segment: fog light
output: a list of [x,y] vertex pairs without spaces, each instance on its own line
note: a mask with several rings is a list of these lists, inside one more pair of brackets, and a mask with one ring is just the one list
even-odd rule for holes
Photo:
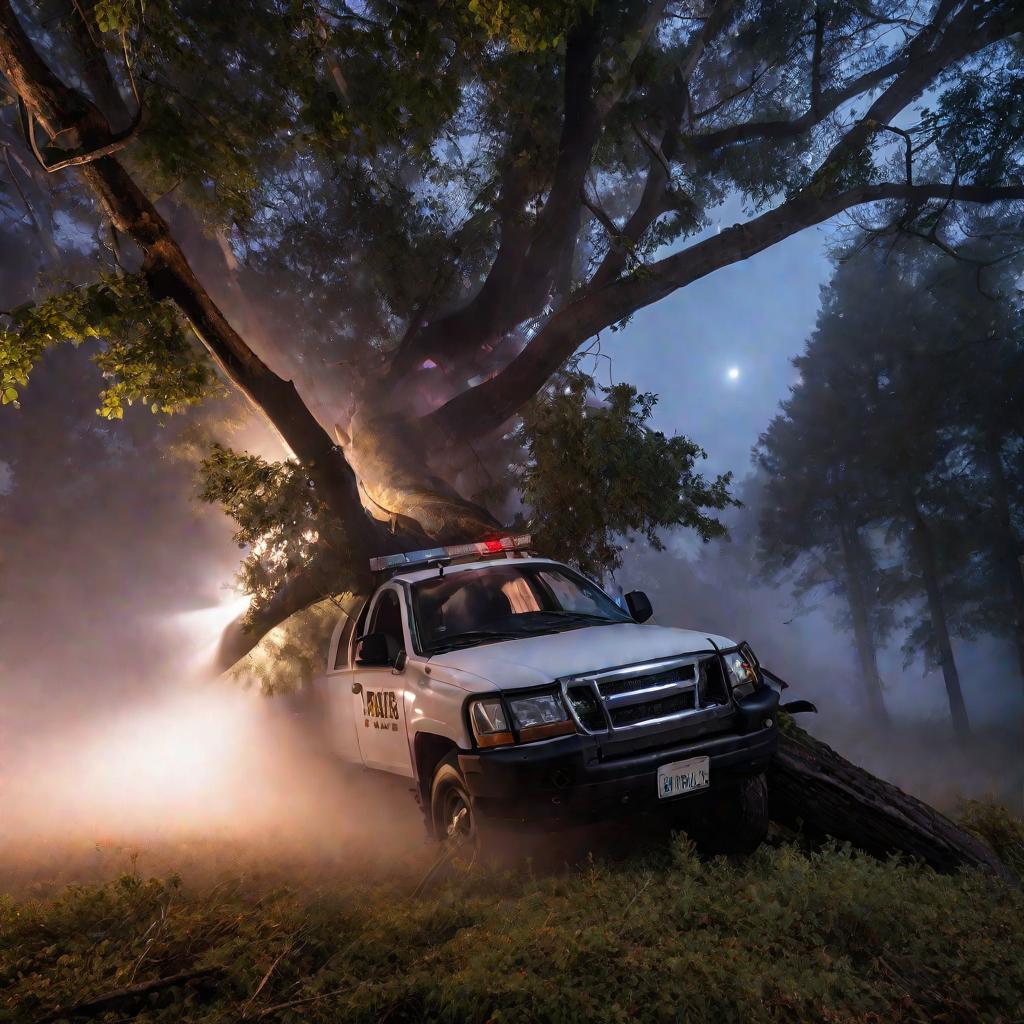
[[770,728],[773,724],[773,720],[770,718],[766,718],[764,721],[764,728]]

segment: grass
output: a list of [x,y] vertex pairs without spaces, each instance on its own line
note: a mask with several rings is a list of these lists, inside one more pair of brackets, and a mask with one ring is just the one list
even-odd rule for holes
[[[360,863],[357,871],[225,858],[216,872],[144,878],[136,866],[115,878],[54,888],[40,885],[0,899],[0,1020],[26,1022],[125,986],[208,967],[207,976],[112,1005],[90,1019],[112,1022],[336,1022],[376,1024],[411,1022],[730,1022],[1021,1021],[1024,1017],[1024,895],[975,872],[943,877],[920,865],[877,861],[834,845],[815,851],[781,841],[744,860],[700,860],[682,835],[650,844],[618,863],[589,858],[557,873],[457,871],[418,899],[410,898],[421,866]],[[1021,871],[1024,825],[998,809],[971,804],[965,820]]]

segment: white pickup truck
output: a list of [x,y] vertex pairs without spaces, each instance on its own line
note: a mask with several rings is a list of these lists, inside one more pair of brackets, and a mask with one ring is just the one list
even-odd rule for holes
[[596,584],[564,564],[528,554],[528,537],[507,538],[372,560],[382,582],[357,615],[339,620],[331,641],[326,675],[316,682],[327,711],[330,744],[342,759],[410,779],[430,829],[439,838],[478,836],[494,822],[551,826],[654,810],[666,814],[693,796],[704,804],[722,849],[752,849],[768,828],[765,769],[777,746],[778,693],[767,682],[748,645],[703,632],[644,624],[653,612],[644,593],[626,594],[624,610]]

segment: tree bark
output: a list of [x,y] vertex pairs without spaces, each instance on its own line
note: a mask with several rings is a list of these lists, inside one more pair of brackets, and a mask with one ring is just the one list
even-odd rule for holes
[[1012,514],[1004,464],[1003,464],[1001,439],[992,434],[988,439],[986,449],[992,480],[993,509],[995,514],[997,557],[1003,569],[1014,613],[1014,642],[1017,652],[1020,676],[1024,684],[1024,567],[1020,560],[1020,546],[1012,526]]
[[867,558],[855,526],[851,522],[844,500],[840,498],[839,523],[840,544],[843,552],[846,581],[846,591],[853,627],[855,643],[861,668],[861,675],[871,716],[881,725],[888,725],[890,720],[884,700],[881,680],[878,671],[876,650],[864,587],[864,571]]
[[347,432],[335,428],[348,462],[358,476],[367,506],[376,518],[411,532],[419,530],[427,545],[479,540],[492,536],[503,527],[485,508],[464,498],[431,468],[431,457],[441,455],[441,445],[416,419],[364,409],[355,411]]
[[812,836],[831,836],[881,858],[896,853],[923,861],[939,872],[951,872],[963,867],[985,870],[1012,884],[1020,884],[1013,874],[987,846],[930,806],[850,762],[788,721],[783,728],[779,751],[769,771],[770,814],[774,820]]
[[970,727],[961,687],[960,679],[953,652],[933,541],[927,524],[917,505],[914,501],[908,510],[911,518],[911,544],[913,555],[923,579],[931,624],[938,650],[955,735],[962,741],[970,735]]

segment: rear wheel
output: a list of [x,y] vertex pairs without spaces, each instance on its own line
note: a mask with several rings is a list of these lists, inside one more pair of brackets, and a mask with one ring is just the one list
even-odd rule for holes
[[721,791],[710,796],[708,804],[690,830],[701,851],[709,853],[736,854],[749,854],[758,848],[767,836],[769,824],[767,782],[765,774],[761,773],[734,781]]

